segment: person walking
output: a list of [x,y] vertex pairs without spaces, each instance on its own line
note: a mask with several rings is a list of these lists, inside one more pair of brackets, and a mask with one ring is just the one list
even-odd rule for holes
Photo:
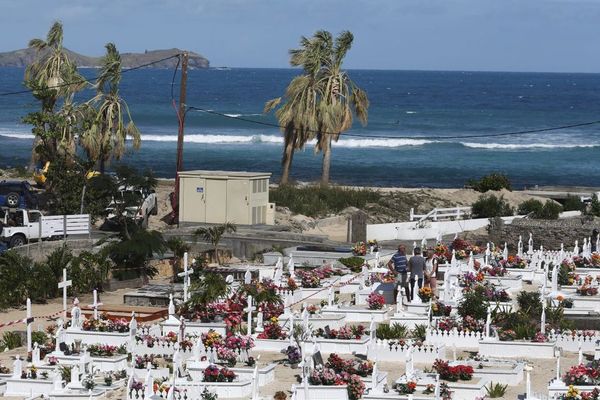
[[[419,289],[422,288],[423,284],[424,273],[426,268],[426,262],[425,258],[421,254],[421,248],[417,246],[414,250],[414,254],[408,261],[408,270],[410,273],[410,287],[414,289],[415,280]],[[418,294],[411,292],[411,300]]]
[[438,260],[434,257],[434,253],[433,249],[428,249],[427,254],[426,263],[425,280],[426,282],[432,290],[433,296],[437,297],[437,284],[438,264]]
[[406,255],[406,250],[404,245],[399,245],[398,250],[391,258],[387,265],[390,270],[396,277],[396,283],[395,287],[394,298],[397,298],[399,287],[404,287],[408,302],[410,300],[410,289],[407,284],[408,271],[407,268],[408,263],[408,259]]

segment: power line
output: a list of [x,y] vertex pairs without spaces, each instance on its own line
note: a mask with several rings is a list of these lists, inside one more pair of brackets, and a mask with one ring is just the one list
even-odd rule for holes
[[[400,136],[378,135],[364,135],[349,133],[342,133],[347,137],[356,137],[370,139],[397,139],[420,140],[437,140],[458,139],[481,138],[512,136],[546,132],[600,124],[600,120],[545,128],[487,134],[464,135],[444,136]],[[287,129],[285,127],[277,124],[224,114],[216,111],[193,106],[189,106],[187,110],[194,110],[238,121],[248,122],[253,124],[283,129]],[[324,132],[313,130],[305,130],[313,133],[335,135],[339,135],[339,133]]]
[[[132,71],[147,67],[176,57],[178,57],[179,59],[180,53],[178,53],[173,55],[157,60],[133,67],[125,69],[122,69],[121,73],[123,74]],[[76,81],[63,83],[59,85],[50,86],[43,89],[57,89],[63,87],[82,83],[86,82],[92,84],[97,81],[101,77],[97,76],[89,79],[83,79]],[[25,90],[10,92],[0,93],[0,96],[6,96],[23,94],[32,93],[37,89],[25,89]]]

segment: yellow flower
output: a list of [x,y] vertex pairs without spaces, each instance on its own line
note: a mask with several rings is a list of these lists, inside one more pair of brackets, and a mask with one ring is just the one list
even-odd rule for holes
[[276,323],[278,322],[278,318],[274,316],[272,317],[270,318],[272,319],[270,319],[272,323]]

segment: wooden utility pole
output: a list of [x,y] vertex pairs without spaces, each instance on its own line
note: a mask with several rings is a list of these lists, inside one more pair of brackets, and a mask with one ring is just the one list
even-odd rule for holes
[[186,109],[186,97],[187,77],[188,57],[188,53],[185,52],[181,55],[182,59],[182,63],[180,91],[178,114],[178,118],[179,126],[178,131],[177,150],[176,173],[175,189],[171,201],[173,211],[172,222],[178,222],[179,202],[179,173],[183,168],[183,154],[184,132]]

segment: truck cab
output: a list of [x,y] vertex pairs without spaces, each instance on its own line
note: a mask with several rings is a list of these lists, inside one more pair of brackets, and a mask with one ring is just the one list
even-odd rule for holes
[[8,244],[9,247],[14,247],[24,245],[32,238],[42,238],[44,233],[42,232],[40,223],[42,216],[41,212],[37,210],[13,209],[2,209],[0,212],[0,240]]

